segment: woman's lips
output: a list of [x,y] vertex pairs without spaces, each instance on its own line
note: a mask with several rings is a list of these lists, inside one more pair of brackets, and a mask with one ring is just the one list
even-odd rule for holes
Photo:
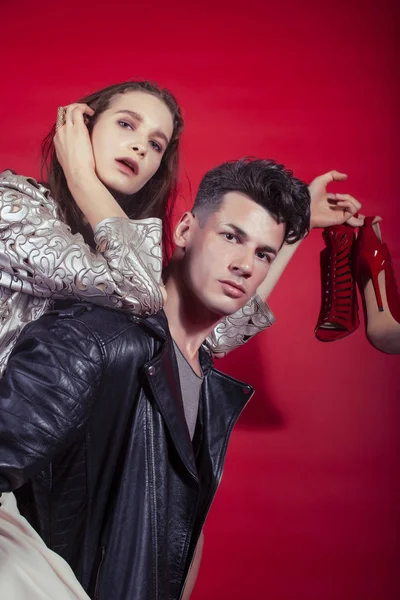
[[128,163],[123,159],[116,159],[119,169],[128,174],[132,176],[136,175],[137,174],[137,170],[133,164]]

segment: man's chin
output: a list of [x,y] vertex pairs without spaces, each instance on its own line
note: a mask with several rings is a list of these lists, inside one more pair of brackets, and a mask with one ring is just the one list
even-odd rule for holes
[[249,299],[246,295],[243,299],[236,299],[225,297],[220,301],[215,303],[212,309],[220,318],[223,318],[233,314],[242,308],[246,305]]

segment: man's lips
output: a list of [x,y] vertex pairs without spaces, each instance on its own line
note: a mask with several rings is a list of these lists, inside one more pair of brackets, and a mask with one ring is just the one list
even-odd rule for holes
[[133,173],[136,175],[139,173],[139,166],[137,162],[131,158],[129,157],[122,157],[124,158],[120,158],[116,159],[116,162],[120,165],[128,172]]
[[243,286],[236,282],[231,280],[224,280],[220,281],[222,285],[226,294],[234,298],[239,298],[243,296],[246,292],[245,288]]

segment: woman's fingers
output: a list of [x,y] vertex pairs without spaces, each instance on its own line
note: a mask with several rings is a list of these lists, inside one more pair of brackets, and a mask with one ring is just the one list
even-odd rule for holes
[[352,215],[354,215],[360,210],[362,206],[360,202],[350,195],[348,194],[336,194],[337,201],[337,205],[342,209],[347,211]]
[[80,103],[74,103],[64,107],[63,106],[65,112],[64,119],[64,123],[57,124],[55,135],[55,140],[60,138],[60,134],[62,135],[63,129],[65,133],[64,125],[68,125],[70,127],[76,124],[86,124],[85,115],[93,116],[95,112],[91,107],[86,104]]
[[83,116],[86,115],[92,116],[96,113],[93,109],[86,104],[78,103],[74,103],[65,107],[66,113],[65,119],[67,124],[72,125],[77,122],[79,123],[83,122]]
[[65,125],[61,127],[57,130],[53,139],[56,155],[67,179],[72,181],[76,177],[77,173],[93,173],[95,167],[94,162],[93,151],[88,130],[84,120],[96,113],[88,104],[78,103],[74,103],[65,107]]
[[327,193],[326,197],[331,208],[337,207],[341,210],[346,210],[352,214],[357,213],[361,208],[361,203],[349,194],[341,194]]
[[352,226],[353,227],[362,227],[364,224],[365,217],[366,216],[359,213],[357,214],[359,215],[350,217],[346,222],[348,224]]
[[325,186],[334,181],[343,181],[347,179],[349,175],[336,171],[338,170],[332,170],[315,178],[311,183],[312,186],[314,183],[321,184],[321,183]]

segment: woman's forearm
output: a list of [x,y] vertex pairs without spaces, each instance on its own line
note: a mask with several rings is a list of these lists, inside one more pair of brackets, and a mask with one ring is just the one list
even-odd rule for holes
[[107,218],[118,217],[127,217],[126,213],[121,209],[116,200],[94,173],[79,177],[69,178],[67,180],[69,189],[76,203],[82,211],[93,230],[95,230],[96,226],[102,221]]
[[301,243],[303,239],[293,244],[284,244],[278,253],[270,268],[266,277],[257,289],[257,293],[262,300],[267,300],[272,291],[275,287],[285,269]]

